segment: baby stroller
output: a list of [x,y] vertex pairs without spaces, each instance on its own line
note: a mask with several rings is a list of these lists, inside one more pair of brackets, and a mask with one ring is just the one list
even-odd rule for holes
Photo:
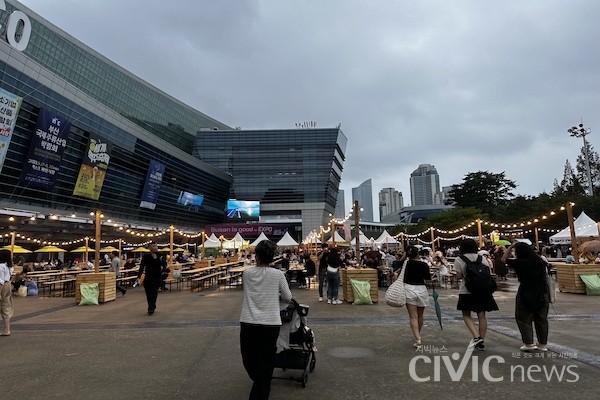
[[281,312],[282,318],[282,325],[276,347],[284,349],[276,354],[275,364],[275,368],[280,368],[284,370],[302,370],[301,376],[277,377],[272,377],[275,379],[292,379],[301,382],[303,388],[306,387],[308,379],[308,372],[313,372],[316,364],[314,340],[314,335],[311,329],[307,325],[307,318],[309,307],[305,305],[301,305],[292,299],[289,306]]

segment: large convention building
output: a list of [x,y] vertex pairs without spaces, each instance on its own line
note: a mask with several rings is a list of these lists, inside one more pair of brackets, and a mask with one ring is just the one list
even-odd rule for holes
[[[261,220],[247,219],[244,224],[285,220],[296,233],[297,238],[327,223],[335,207],[344,159],[346,139],[340,129],[305,129],[282,131],[246,131],[236,130],[190,107],[132,74],[63,31],[17,1],[7,0],[0,14],[0,222],[0,237],[5,238],[9,232],[25,233],[37,240],[50,242],[76,240],[93,231],[93,210],[101,210],[107,225],[127,229],[134,233],[164,230],[172,225],[185,232],[198,232],[207,226],[238,222],[227,218],[229,199],[260,201]],[[123,235],[106,227],[102,235]]]
[[[260,214],[253,219],[266,224],[278,224],[284,226],[296,240],[301,240],[322,226],[328,226],[336,205],[345,157],[347,139],[340,128],[301,128],[295,129],[263,130],[199,130],[193,153],[203,161],[231,175],[233,179],[230,197],[241,202],[260,202]],[[231,212],[229,221],[249,219]]]

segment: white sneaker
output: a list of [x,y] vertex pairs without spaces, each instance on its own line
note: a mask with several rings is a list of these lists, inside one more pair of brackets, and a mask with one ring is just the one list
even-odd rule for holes
[[338,305],[343,303],[343,301],[336,299],[334,300],[333,300],[332,304]]
[[332,300],[330,299],[328,299],[327,302],[327,304],[332,304]]
[[319,297],[319,300],[317,301],[322,302],[323,301],[323,297]]

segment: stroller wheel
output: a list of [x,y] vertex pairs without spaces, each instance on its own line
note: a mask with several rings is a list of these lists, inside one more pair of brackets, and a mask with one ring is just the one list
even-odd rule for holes
[[302,377],[302,386],[304,389],[307,385],[308,378],[308,374],[306,373],[304,373]]

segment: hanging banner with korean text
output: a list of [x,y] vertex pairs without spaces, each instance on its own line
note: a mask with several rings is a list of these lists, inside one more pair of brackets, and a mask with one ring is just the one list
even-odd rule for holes
[[1,171],[6,157],[16,122],[22,99],[21,97],[7,91],[0,89],[0,171]]
[[112,143],[108,141],[99,138],[97,135],[90,133],[88,144],[83,160],[73,194],[79,196],[98,201],[109,163],[112,147]]
[[35,130],[29,148],[29,152],[23,167],[20,179],[20,184],[27,186],[33,186],[51,190],[56,181],[65,149],[71,125],[69,121],[47,110],[40,108]]
[[155,209],[162,180],[165,170],[165,165],[151,159],[147,175],[139,207],[142,208]]

